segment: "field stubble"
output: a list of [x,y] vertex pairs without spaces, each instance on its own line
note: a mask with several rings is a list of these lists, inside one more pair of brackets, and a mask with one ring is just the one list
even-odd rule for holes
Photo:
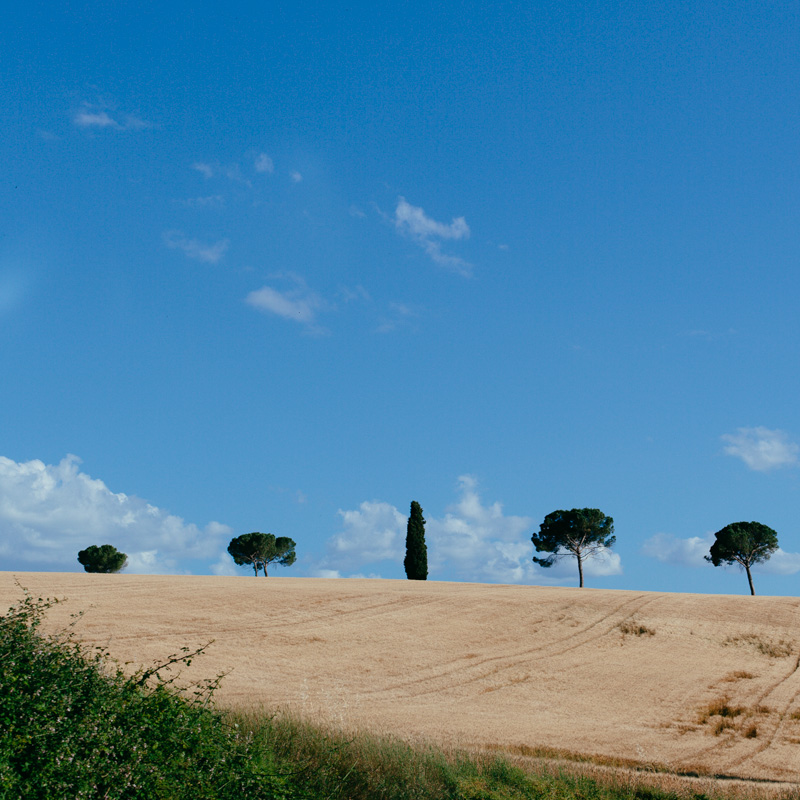
[[0,573],[0,601],[9,607],[21,598],[18,582],[34,595],[68,599],[51,610],[48,623],[54,630],[70,622],[70,613],[84,612],[76,631],[86,643],[105,646],[118,661],[145,666],[182,647],[214,642],[182,677],[190,681],[227,673],[216,695],[218,706],[244,710],[282,710],[347,731],[362,729],[477,751],[505,752],[518,761],[544,763],[607,774],[621,771],[661,785],[724,775],[734,793],[741,778],[744,798],[800,781],[800,601],[796,598],[701,595],[405,581],[100,575],[53,573]]

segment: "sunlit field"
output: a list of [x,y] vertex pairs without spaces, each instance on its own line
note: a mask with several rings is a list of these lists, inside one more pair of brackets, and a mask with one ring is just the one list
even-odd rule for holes
[[668,776],[692,774],[775,782],[800,782],[800,631],[797,598],[702,595],[406,581],[146,576],[45,573],[0,573],[0,601],[5,609],[20,600],[24,585],[32,594],[67,599],[49,610],[44,629],[57,630],[72,622],[79,640],[104,647],[130,670],[161,660],[185,646],[193,649],[212,642],[181,676],[186,682],[225,674],[214,698],[218,707],[248,714],[283,712],[345,732],[365,731],[466,750],[508,754],[519,763],[542,761],[587,765],[593,769],[637,769]]

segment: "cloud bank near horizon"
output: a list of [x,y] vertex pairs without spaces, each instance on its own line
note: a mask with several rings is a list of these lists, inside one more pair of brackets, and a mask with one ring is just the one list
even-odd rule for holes
[[80,458],[68,454],[56,465],[48,465],[38,459],[19,463],[0,455],[0,559],[14,568],[32,570],[80,571],[76,554],[90,545],[110,543],[129,556],[125,572],[148,574],[177,574],[190,572],[186,565],[190,561],[210,561],[224,554],[232,529],[213,520],[202,529],[137,497],[111,491],[102,480],[95,479],[80,470]]
[[[534,523],[531,517],[506,515],[500,503],[483,504],[478,491],[478,481],[471,475],[461,475],[458,480],[458,500],[447,509],[444,518],[426,516],[426,542],[428,549],[429,579],[498,583],[562,584],[577,581],[577,572],[573,558],[564,558],[551,568],[543,569],[532,563],[533,547],[530,538]],[[325,556],[312,567],[311,573],[320,577],[387,577],[387,570],[395,577],[402,577],[407,516],[391,504],[381,501],[365,501],[356,509],[339,511],[342,530],[329,539]],[[602,551],[597,558],[589,559],[583,567],[587,576],[621,575],[622,567],[620,555],[612,551]]]
[[[708,567],[712,566],[705,558],[715,540],[715,535],[711,532],[702,537],[692,537],[682,538],[666,533],[657,533],[644,542],[641,549],[643,554],[665,564],[683,567]],[[753,571],[781,575],[789,575],[800,572],[800,553],[788,552],[779,547],[767,561],[754,566]]]

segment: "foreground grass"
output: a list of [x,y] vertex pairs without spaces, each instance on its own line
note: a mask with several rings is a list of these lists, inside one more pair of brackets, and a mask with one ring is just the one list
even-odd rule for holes
[[515,800],[525,798],[556,800],[672,800],[712,796],[689,790],[676,793],[618,778],[598,780],[580,774],[522,770],[501,757],[451,753],[366,734],[343,734],[288,717],[220,713],[210,706],[215,682],[178,693],[169,670],[201,652],[176,654],[154,669],[127,675],[100,650],[89,651],[68,632],[56,638],[44,637],[38,628],[51,601],[27,597],[0,619],[0,800],[124,799],[305,800]]

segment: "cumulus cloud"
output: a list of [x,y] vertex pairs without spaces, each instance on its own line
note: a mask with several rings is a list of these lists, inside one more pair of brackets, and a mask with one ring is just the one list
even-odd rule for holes
[[769,560],[760,564],[755,567],[756,570],[768,573],[783,575],[791,575],[800,572],[800,553],[790,553],[783,550],[779,547],[772,555]]
[[[715,539],[714,533],[710,533],[703,537],[680,538],[671,534],[657,533],[642,545],[642,553],[663,563],[686,567],[694,567],[709,566],[705,560]],[[770,559],[755,566],[754,571],[783,575],[788,575],[800,572],[800,553],[790,553],[778,548]]]
[[726,444],[723,451],[727,454],[741,459],[751,470],[766,471],[795,465],[798,461],[799,446],[790,440],[786,432],[777,429],[773,430],[763,427],[739,428],[735,434],[726,434],[721,437]]
[[406,518],[393,506],[385,502],[367,501],[361,503],[358,509],[337,512],[341,519],[342,530],[328,540],[327,553],[312,571],[316,577],[343,577],[346,572],[348,577],[362,576],[360,569],[364,566],[386,561],[401,562],[404,556]]
[[92,544],[110,543],[128,555],[128,572],[164,573],[189,572],[189,562],[208,562],[223,552],[232,529],[213,521],[203,529],[133,496],[112,492],[102,480],[95,479],[79,469],[80,459],[69,454],[58,465],[48,465],[39,460],[18,463],[0,456],[0,557],[6,569],[70,571],[80,569],[76,561],[78,551]]
[[282,318],[304,324],[310,331],[321,332],[322,330],[316,323],[316,313],[325,308],[326,304],[318,294],[310,290],[303,279],[295,275],[286,276],[293,285],[288,290],[280,291],[270,286],[265,286],[248,294],[244,302],[260,311],[276,315]]
[[272,159],[265,153],[261,153],[255,158],[254,165],[255,172],[266,174],[272,174],[274,171],[274,164]]
[[704,537],[696,537],[680,538],[668,533],[657,533],[642,544],[642,553],[661,562],[680,566],[697,567],[706,565],[704,557],[709,554],[710,548],[714,541],[714,535],[710,534]]
[[442,240],[459,240],[469,238],[470,230],[464,217],[453,218],[450,224],[438,222],[427,216],[422,208],[411,205],[403,197],[399,197],[395,212],[394,224],[397,230],[401,233],[408,236],[420,246],[434,262],[465,276],[471,275],[471,265],[459,257],[443,253],[441,247]]
[[[565,559],[550,569],[542,569],[532,563],[533,547],[530,540],[533,524],[532,518],[505,514],[500,502],[484,505],[480,497],[476,478],[464,474],[458,480],[458,499],[440,519],[426,514],[426,542],[428,549],[429,578],[436,580],[459,580],[498,583],[554,583],[575,582],[577,573],[573,559]],[[340,511],[342,530],[329,540],[326,556],[318,564],[315,574],[334,571],[339,575],[363,574],[381,562],[383,570],[390,569],[395,577],[402,577],[407,515],[385,502],[374,501],[362,503],[357,510]],[[619,554],[604,550],[599,558],[587,560],[585,573],[593,576],[618,574],[622,571]]]
[[180,250],[189,258],[209,263],[216,263],[220,261],[229,246],[229,239],[224,239],[212,244],[207,244],[195,239],[186,238],[182,232],[173,230],[164,233],[163,238],[167,247]]

